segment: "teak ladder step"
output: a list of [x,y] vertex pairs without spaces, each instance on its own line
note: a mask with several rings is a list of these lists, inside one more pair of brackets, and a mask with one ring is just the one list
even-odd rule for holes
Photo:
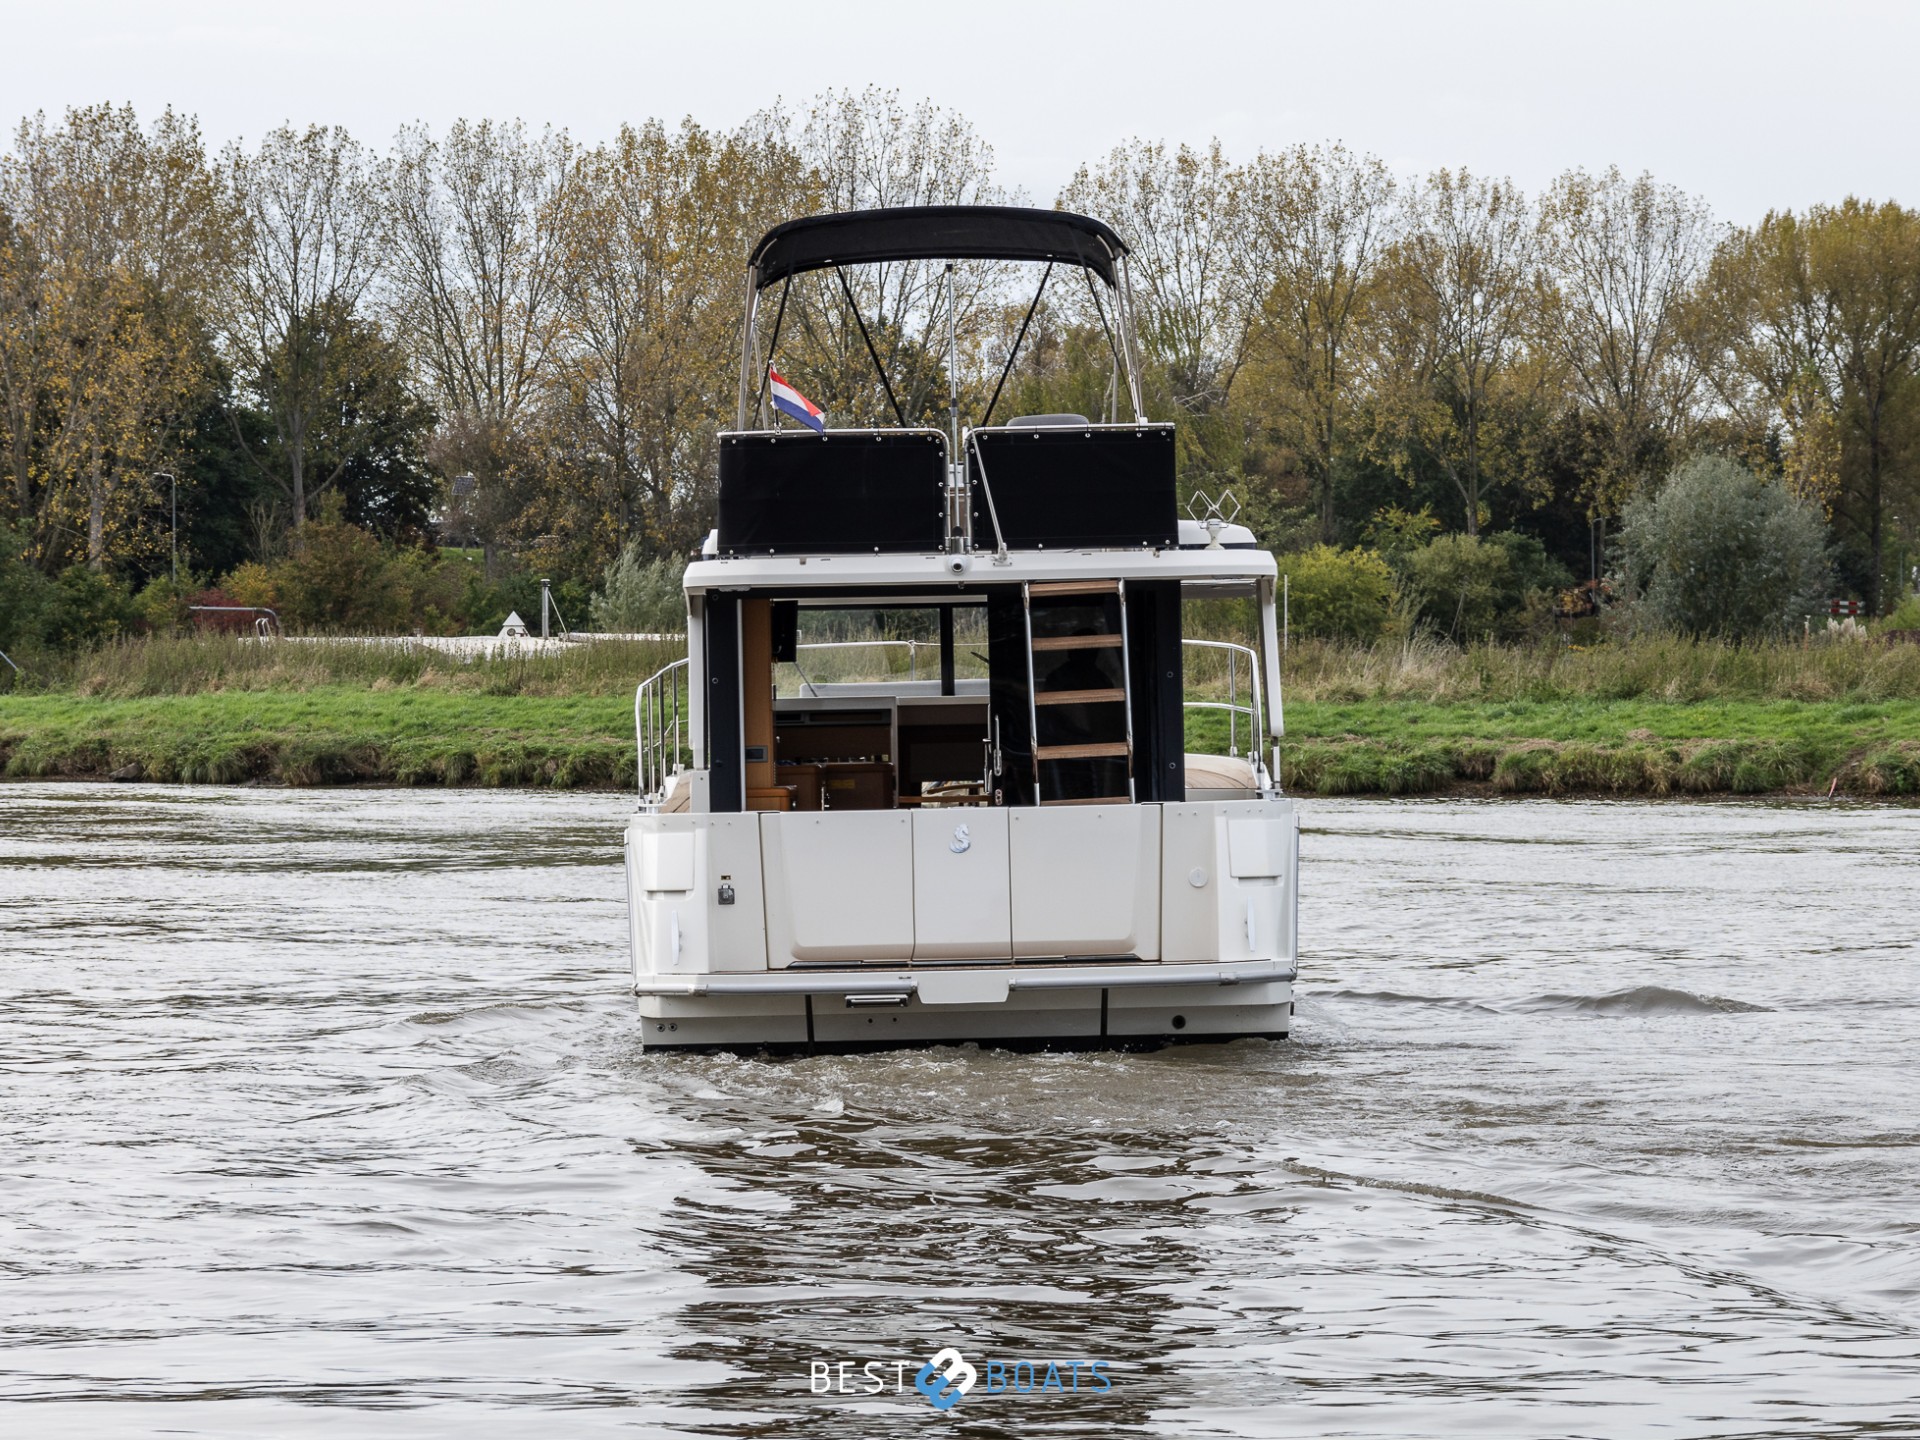
[[1034,751],[1035,758],[1040,761],[1100,758],[1117,758],[1130,756],[1130,744],[1125,741],[1045,746],[1035,746]]
[[1036,638],[1031,641],[1031,649],[1036,652],[1044,652],[1096,648],[1117,648],[1123,645],[1123,636],[1115,634],[1088,634],[1090,635],[1046,636]]
[[[1029,732],[1036,802],[1043,805],[1129,803],[1134,798],[1131,690],[1129,661],[1126,649],[1126,594],[1123,580],[1029,582],[1023,587],[1028,653]],[[1119,651],[1119,686],[1087,683],[1097,677],[1086,670],[1094,661],[1064,662],[1079,684],[1046,692],[1039,687],[1035,657],[1041,653]],[[1126,761],[1125,795],[1067,796],[1047,793],[1082,784],[1106,790],[1117,776],[1102,776],[1099,766],[1090,772],[1052,771],[1047,767],[1072,761]],[[1035,635],[1035,609],[1054,613],[1056,606],[1072,610],[1074,622],[1086,623],[1086,611],[1093,610],[1098,631],[1073,635]],[[1065,732],[1062,736],[1112,734],[1117,722],[1125,739],[1047,745],[1039,743],[1042,710]],[[1116,603],[1085,606],[1072,603],[1080,596],[1113,597]],[[1112,674],[1104,660],[1094,667]]]
[[1047,597],[1076,595],[1119,594],[1121,582],[1117,580],[1033,582],[1027,586],[1029,597]]

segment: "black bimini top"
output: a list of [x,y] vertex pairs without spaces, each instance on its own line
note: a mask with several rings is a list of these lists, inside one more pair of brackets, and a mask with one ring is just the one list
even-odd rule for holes
[[1112,229],[1096,219],[1068,212],[1019,207],[985,206],[921,206],[831,213],[792,220],[773,228],[762,238],[751,257],[760,289],[799,273],[844,265],[927,259],[974,259],[1044,261],[1077,264],[1095,273],[1112,288],[1116,285],[1116,264],[1128,249]]

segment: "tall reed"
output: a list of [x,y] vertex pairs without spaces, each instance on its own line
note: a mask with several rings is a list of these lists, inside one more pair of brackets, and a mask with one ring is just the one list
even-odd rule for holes
[[[1584,650],[1555,643],[1526,646],[1478,645],[1462,648],[1424,637],[1360,648],[1315,641],[1290,645],[1281,665],[1283,690],[1288,700],[1344,702],[1403,700],[1440,704],[1528,701],[1644,699],[1683,703],[1723,700],[1779,700],[1859,702],[1920,699],[1920,645],[1870,642],[1782,643],[1739,645],[1656,636],[1628,639]],[[1225,685],[1223,663],[1188,651],[1189,689],[1211,694]]]
[[76,655],[50,658],[23,675],[21,689],[115,698],[191,695],[227,691],[300,691],[338,686],[383,689],[405,686],[494,695],[587,696],[630,693],[637,683],[685,650],[680,642],[609,640],[556,645],[547,650],[454,654],[403,638],[368,642],[336,640],[264,640],[246,636],[190,635],[128,638]]
[[[1441,704],[1529,701],[1645,699],[1679,703],[1731,700],[1866,702],[1920,700],[1920,645],[1866,641],[1730,645],[1672,637],[1642,636],[1585,649],[1554,643],[1458,647],[1423,636],[1360,647],[1311,640],[1292,644],[1281,659],[1282,684],[1287,700],[1342,702],[1402,700]],[[242,691],[305,690],[333,686],[380,688],[406,686],[499,695],[558,696],[620,695],[684,650],[682,642],[610,640],[557,645],[547,651],[455,655],[411,641],[260,640],[240,635],[129,638],[72,656],[44,658],[17,683],[17,689],[124,698]],[[859,648],[803,652],[803,671],[815,682],[906,678],[904,648]],[[1189,694],[1223,696],[1228,686],[1227,653],[1189,646],[1184,661]],[[1244,623],[1193,625],[1188,634],[1253,643]],[[985,645],[970,635],[963,640],[960,674],[985,674],[972,653]],[[920,675],[938,675],[937,650],[921,646]]]

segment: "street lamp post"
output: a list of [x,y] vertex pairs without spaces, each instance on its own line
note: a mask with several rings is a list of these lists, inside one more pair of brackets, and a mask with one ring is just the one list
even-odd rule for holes
[[177,550],[177,478],[172,472],[162,471],[155,474],[155,480],[165,479],[169,484],[170,490],[170,571],[172,583],[177,587],[178,577]]

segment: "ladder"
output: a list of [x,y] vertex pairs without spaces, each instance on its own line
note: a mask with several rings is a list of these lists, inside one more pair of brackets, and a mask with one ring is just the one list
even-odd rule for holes
[[1129,803],[1134,798],[1132,733],[1124,581],[1117,580],[1029,582],[1023,586],[1027,648],[1030,733],[1036,803],[1043,805]]

